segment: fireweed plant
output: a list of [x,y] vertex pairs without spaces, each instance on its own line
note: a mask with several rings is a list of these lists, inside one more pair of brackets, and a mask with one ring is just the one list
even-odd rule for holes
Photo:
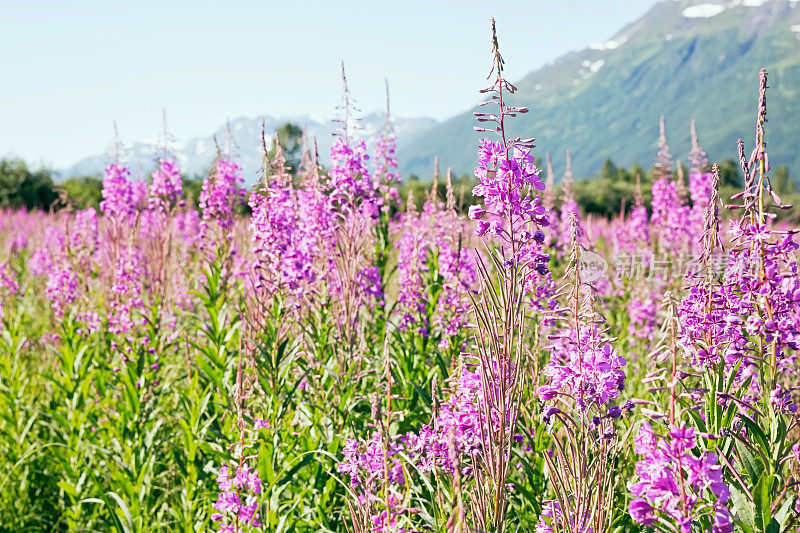
[[481,142],[475,174],[479,181],[473,193],[484,198],[484,204],[470,208],[470,218],[477,221],[476,233],[483,238],[484,254],[477,254],[480,277],[480,296],[475,299],[474,311],[476,320],[475,353],[464,355],[475,367],[480,377],[477,402],[479,414],[479,447],[473,457],[475,481],[471,502],[474,525],[481,530],[503,532],[506,526],[509,472],[513,464],[513,453],[526,376],[526,293],[532,277],[546,275],[549,257],[540,249],[545,237],[540,227],[549,225],[548,215],[537,196],[530,197],[530,190],[540,191],[545,189],[531,155],[533,139],[510,138],[506,132],[506,121],[529,109],[507,105],[507,100],[517,89],[503,77],[504,60],[500,54],[493,20],[492,25],[493,66],[489,76],[495,83],[480,92],[491,95],[491,99],[481,105],[494,104],[499,107],[497,113],[475,113],[479,122],[496,124],[491,130],[479,126],[476,131],[493,131],[499,139],[495,141],[486,139]]
[[760,75],[755,145],[750,153],[738,146],[744,189],[731,200],[720,198],[720,172],[700,148],[699,124],[685,124],[691,144],[685,184],[668,148],[665,123],[654,129],[655,171],[642,171],[633,204],[608,221],[581,213],[573,186],[557,189],[556,175],[572,180],[571,171],[548,167],[544,180],[533,160],[532,140],[512,137],[510,120],[521,113],[493,32],[489,101],[477,116],[483,139],[477,148],[475,204],[466,216],[458,211],[451,175],[434,169],[432,189],[417,200],[401,198],[394,128],[387,103],[386,123],[371,141],[360,132],[354,100],[345,82],[340,113],[342,127],[329,154],[319,154],[315,139],[305,137],[298,168],[289,168],[280,140],[262,131],[263,167],[247,189],[231,132],[223,139],[194,207],[167,132],[151,171],[141,175],[126,164],[122,143],[116,139],[104,172],[100,207],[47,212],[0,210],[0,531],[443,532],[620,532],[624,531],[785,533],[800,530],[800,459],[797,357],[800,327],[797,230],[775,220],[775,209],[788,209],[773,190],[766,146],[767,72]]

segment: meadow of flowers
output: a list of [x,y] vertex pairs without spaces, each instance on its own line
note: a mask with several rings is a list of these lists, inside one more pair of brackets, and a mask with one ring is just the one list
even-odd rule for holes
[[451,532],[784,532],[800,530],[800,435],[797,410],[800,285],[795,229],[775,222],[775,209],[788,209],[771,189],[766,144],[767,72],[760,72],[755,143],[737,145],[746,187],[732,199],[718,197],[719,167],[708,162],[693,127],[689,177],[674,171],[663,119],[649,206],[640,192],[631,211],[611,220],[583,217],[570,191],[570,170],[557,198],[552,169],[542,173],[533,161],[534,140],[513,137],[513,118],[529,110],[515,105],[493,27],[491,72],[477,129],[488,135],[477,145],[474,195],[482,201],[461,216],[451,186],[443,199],[431,192],[420,210],[400,196],[391,121],[370,155],[364,142],[351,135],[352,105],[346,89],[342,105],[345,125],[324,162],[309,139],[299,169],[289,169],[280,150],[264,161],[263,178],[247,191],[234,155],[220,147],[195,209],[184,204],[180,167],[166,149],[149,179],[134,179],[118,158],[106,168],[100,210],[2,211],[0,224],[0,531]]

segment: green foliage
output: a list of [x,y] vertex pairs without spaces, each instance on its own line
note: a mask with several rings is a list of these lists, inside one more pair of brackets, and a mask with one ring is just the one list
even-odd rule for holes
[[69,204],[79,209],[84,209],[92,207],[98,210],[102,197],[102,180],[95,176],[83,176],[70,178],[62,182],[60,186],[66,194]]
[[6,208],[49,209],[55,206],[59,198],[50,172],[45,169],[31,170],[22,160],[10,160],[2,159],[0,163],[0,207]]
[[[529,107],[532,111],[516,119],[508,132],[513,137],[536,137],[536,153],[550,153],[558,176],[565,170],[565,149],[572,150],[574,176],[585,177],[594,174],[608,156],[625,168],[637,161],[648,167],[657,154],[658,117],[665,113],[670,153],[685,161],[690,148],[689,120],[696,119],[701,144],[713,162],[737,156],[736,139],[749,139],[755,129],[754,80],[762,66],[770,70],[769,131],[766,139],[773,168],[786,164],[796,173],[800,170],[799,131],[795,118],[800,110],[800,59],[797,42],[784,11],[759,12],[759,32],[745,35],[741,31],[742,23],[756,15],[740,4],[696,25],[681,15],[687,4],[661,1],[625,31],[625,44],[611,52],[587,48],[565,56],[517,81],[518,90],[510,104]],[[478,106],[437,125],[401,146],[398,155],[401,167],[424,176],[437,154],[443,166],[462,173],[474,167],[475,147],[483,134],[472,131],[476,124],[473,112],[485,110]],[[752,145],[745,149],[749,157]]]
[[[291,122],[287,122],[278,128],[276,134],[279,139],[284,152],[284,156],[291,173],[295,174],[299,167],[303,146],[303,129],[299,126]],[[273,145],[268,151],[268,155],[270,162],[274,162],[277,152],[277,146]]]
[[[472,190],[478,181],[471,175],[465,173],[452,178],[453,191],[456,203],[456,211],[460,213],[466,213],[470,205],[477,203],[479,199],[472,194]],[[420,210],[430,196],[432,191],[433,186],[431,182],[423,181],[417,176],[413,174],[407,178],[404,178],[402,185],[398,188],[399,194],[405,205],[410,195],[412,196],[416,206]],[[437,198],[445,198],[447,185],[446,180],[440,175],[437,180],[436,192]]]

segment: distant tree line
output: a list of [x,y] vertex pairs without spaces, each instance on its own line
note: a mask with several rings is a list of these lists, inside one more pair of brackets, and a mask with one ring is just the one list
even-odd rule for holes
[[[594,176],[573,181],[571,190],[583,213],[606,217],[615,217],[623,210],[629,213],[635,201],[637,174],[641,182],[642,193],[645,203],[650,207],[653,172],[635,164],[629,169],[617,167],[611,159],[606,159]],[[787,212],[777,212],[779,217],[794,222],[800,222],[800,195],[796,185],[790,176],[788,166],[783,165],[770,172],[771,185],[783,201],[797,207]],[[727,159],[720,163],[720,197],[726,202],[743,188],[743,179],[738,162],[732,159]],[[404,182],[400,190],[401,196],[405,201],[411,193],[417,207],[421,208],[430,196],[432,185],[431,178],[422,179],[412,174]],[[470,205],[480,202],[480,198],[473,197],[471,191],[477,182],[474,177],[464,173],[453,179],[457,210],[466,211]],[[440,176],[437,181],[438,197],[444,200],[446,192],[446,181]],[[560,207],[563,196],[563,184],[559,183],[556,186],[556,208]],[[682,169],[687,190],[689,171],[684,165]],[[544,168],[541,162],[537,160],[537,167]],[[540,176],[545,179],[544,173]]]
[[[44,168],[33,170],[24,161],[17,159],[0,159],[0,208],[25,208],[29,210],[57,210],[69,207],[80,209],[91,207],[98,208],[102,198],[102,177],[97,175],[77,176],[58,182],[56,173]],[[203,178],[198,176],[184,178],[184,195],[189,203],[195,204],[200,193]]]
[[[20,159],[1,159],[0,164],[0,208],[18,208],[54,210],[70,207],[80,209],[91,207],[98,208],[102,197],[102,180],[100,176],[77,176],[58,182],[54,173],[46,169],[33,170]],[[629,169],[616,166],[611,159],[607,159],[594,176],[573,181],[572,193],[584,213],[607,217],[617,216],[621,210],[629,211],[634,203],[637,175],[641,181],[642,191],[645,202],[650,205],[653,174],[636,163]],[[800,195],[787,166],[782,165],[770,173],[772,186],[785,203],[794,204],[797,208],[778,215],[790,221],[800,222]],[[410,197],[420,209],[431,195],[433,185],[431,176],[422,178],[412,174],[404,179],[399,189],[403,210]],[[738,162],[730,158],[720,164],[720,195],[725,201],[742,189],[743,181]],[[473,175],[463,173],[451,177],[456,209],[461,213],[480,200],[471,194],[476,181]],[[287,161],[294,173],[300,163],[302,132],[296,125],[288,124],[279,130]],[[204,176],[184,176],[184,197],[189,205],[196,205]],[[447,196],[446,173],[442,173],[436,180],[436,195],[443,202]],[[563,184],[557,184],[555,198],[558,207],[563,197]],[[270,159],[275,156],[275,147],[269,150]],[[683,173],[688,182],[688,170],[684,166]]]
[[16,208],[25,207],[29,209],[39,208],[46,209],[57,203],[59,195],[50,172],[44,169],[34,171],[29,169],[23,161],[15,159],[8,160],[4,159],[0,161],[0,208]]

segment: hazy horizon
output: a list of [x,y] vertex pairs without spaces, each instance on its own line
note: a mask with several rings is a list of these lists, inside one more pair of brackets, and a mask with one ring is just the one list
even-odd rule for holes
[[180,140],[207,134],[236,117],[309,115],[332,117],[341,94],[340,60],[344,60],[351,90],[364,113],[384,109],[384,78],[389,81],[393,114],[403,117],[427,117],[443,120],[474,105],[488,69],[489,18],[496,17],[509,79],[518,79],[564,54],[607,39],[655,4],[655,0],[615,0],[602,3],[572,0],[572,10],[542,0],[518,5],[460,2],[424,3],[417,0],[400,5],[376,5],[362,0],[344,7],[320,2],[307,2],[308,9],[286,4],[234,1],[217,10],[208,2],[175,1],[163,7],[152,1],[105,3],[82,0],[66,4],[49,0],[24,4],[0,1],[7,15],[0,24],[0,44],[10,55],[0,63],[0,74],[6,82],[0,89],[0,113],[5,121],[0,133],[0,156],[20,157],[35,165],[62,168],[106,148],[112,137],[112,124],[116,119],[122,139],[131,143],[156,138],[161,130],[161,112],[165,107],[171,132]]

